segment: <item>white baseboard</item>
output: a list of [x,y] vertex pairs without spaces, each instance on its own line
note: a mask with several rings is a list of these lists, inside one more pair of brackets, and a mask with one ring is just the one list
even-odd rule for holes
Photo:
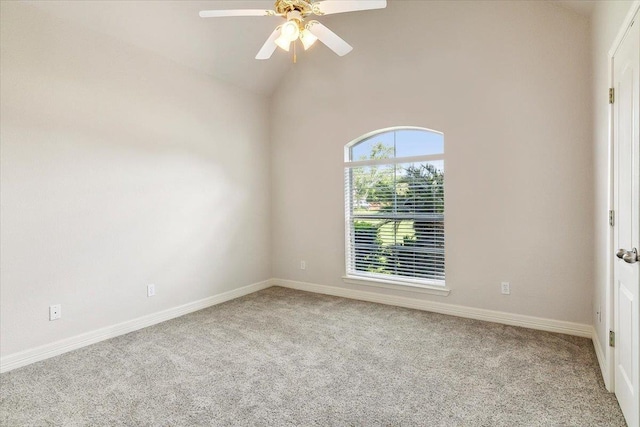
[[272,285],[280,286],[305,291],[354,299],[421,310],[491,322],[540,330],[589,338],[593,337],[593,328],[589,325],[503,312],[469,307],[392,295],[376,293],[352,289],[280,279],[272,279]]
[[594,329],[592,337],[592,340],[599,365],[605,386],[608,391],[613,391],[611,387],[610,376],[610,372],[605,354],[603,352],[596,330]]
[[41,346],[5,356],[0,359],[0,373],[5,372],[21,367],[105,340],[112,338],[181,316],[190,313],[268,288],[273,286],[272,279],[256,283],[196,301],[117,324]]
[[605,360],[599,349],[597,338],[591,326],[575,323],[462,306],[345,288],[279,279],[270,279],[264,281],[145,316],[34,348],[5,356],[0,359],[0,373],[12,370],[108,339],[131,332],[246,295],[273,286],[279,286],[322,294],[403,307],[492,322],[584,337],[593,339],[605,383],[608,384],[607,370],[603,368]]

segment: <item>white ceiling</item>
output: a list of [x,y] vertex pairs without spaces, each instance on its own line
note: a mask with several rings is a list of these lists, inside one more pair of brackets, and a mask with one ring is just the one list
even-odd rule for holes
[[27,1],[27,3],[56,16],[109,35],[143,49],[149,50],[182,64],[257,93],[270,94],[279,81],[281,76],[292,65],[283,52],[276,52],[272,60],[260,61],[254,59],[255,55],[282,18],[276,17],[245,17],[213,19],[203,19],[198,16],[199,10],[214,9],[273,8],[273,0],[189,1],[140,1],[136,0],[118,1],[94,1],[61,0],[57,1]]
[[556,2],[561,6],[575,11],[584,16],[589,16],[592,12],[595,7],[597,0],[550,0]]
[[[261,61],[253,59],[261,46],[282,18],[270,17],[199,18],[198,11],[210,9],[273,9],[273,0],[185,0],[163,1],[133,0],[122,1],[108,0],[60,0],[56,1],[40,0],[27,0],[26,3],[56,16],[114,37],[143,49],[149,50],[182,64],[256,93],[268,95],[274,91],[283,76],[292,65],[290,55],[278,49],[270,60]],[[323,17],[323,22],[337,25],[334,30],[349,42],[349,32],[358,30],[357,22],[372,13],[392,13],[391,9],[399,4],[401,0],[390,0],[388,9],[347,14],[351,25],[345,25],[340,18],[332,16]],[[594,2],[586,0],[549,0],[586,16],[591,12]],[[335,55],[331,60],[342,60]]]

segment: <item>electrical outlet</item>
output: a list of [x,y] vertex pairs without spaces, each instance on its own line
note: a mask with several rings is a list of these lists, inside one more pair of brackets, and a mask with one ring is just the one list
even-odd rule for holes
[[600,304],[596,313],[599,324],[600,323],[602,322],[602,312]]
[[509,295],[510,293],[510,283],[508,282],[502,282],[501,285],[501,293],[505,295]]
[[49,308],[49,317],[50,321],[57,320],[61,318],[61,306],[62,305],[59,304],[55,305],[51,305]]
[[148,284],[147,287],[147,295],[148,297],[152,297],[155,296],[155,285],[153,284]]
[[306,260],[305,262],[304,260],[300,262],[300,268],[301,270],[305,270],[306,268]]

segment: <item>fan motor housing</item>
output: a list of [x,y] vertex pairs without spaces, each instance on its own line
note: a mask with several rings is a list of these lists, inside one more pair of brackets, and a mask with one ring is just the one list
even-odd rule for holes
[[312,13],[312,6],[310,1],[304,0],[276,0],[274,9],[278,14],[282,14],[286,16],[286,14],[293,11],[298,11],[303,17]]

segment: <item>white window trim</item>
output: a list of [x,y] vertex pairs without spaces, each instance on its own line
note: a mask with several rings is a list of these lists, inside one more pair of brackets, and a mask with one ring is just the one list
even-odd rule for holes
[[351,274],[343,276],[343,282],[349,284],[370,286],[395,290],[407,291],[428,294],[443,296],[447,296],[450,294],[451,290],[442,284],[437,284],[436,281],[427,281],[429,282],[433,282],[433,284],[417,283],[410,281],[383,279],[375,277],[368,277],[365,275],[355,275]]
[[402,157],[397,157],[390,159],[374,159],[370,160],[350,161],[345,161],[345,167],[358,167],[363,166],[384,165],[397,164],[419,162],[439,160],[444,160],[444,154],[435,154],[433,155],[414,156]]
[[[343,281],[349,284],[364,285],[397,290],[412,291],[429,294],[448,296],[450,291],[445,282],[431,279],[419,280],[404,279],[395,277],[391,278],[381,278],[377,275],[362,273],[354,274],[347,271],[343,277]],[[350,150],[353,146],[375,135],[400,130],[418,130],[443,134],[442,132],[420,127],[401,126],[382,129],[366,134],[347,144],[344,149],[344,168],[348,168],[386,164],[396,164],[425,161],[445,160],[444,154],[404,157],[397,157],[390,159],[351,161]],[[345,240],[346,245],[345,256],[345,268],[351,263],[352,243],[346,239],[349,234],[350,227],[349,222],[345,220]],[[351,205],[351,200],[345,200],[345,216],[347,212],[347,206]]]

